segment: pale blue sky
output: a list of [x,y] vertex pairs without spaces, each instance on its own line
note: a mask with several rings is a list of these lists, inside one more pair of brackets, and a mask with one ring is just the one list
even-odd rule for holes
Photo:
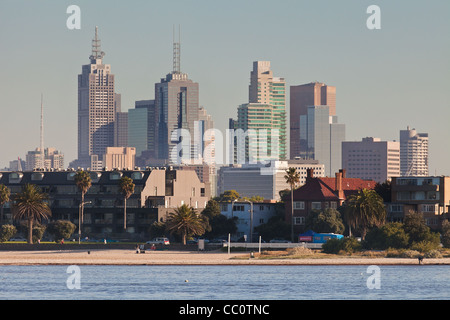
[[[337,87],[337,113],[340,123],[346,123],[347,140],[357,140],[369,136],[390,140],[399,140],[399,130],[409,126],[430,134],[430,174],[450,175],[450,128],[448,124],[450,117],[450,2],[446,0],[418,1],[371,1],[357,0],[334,1],[266,0],[114,1],[34,1],[0,0],[0,102],[2,125],[0,129],[0,168],[8,166],[10,161],[39,146],[40,94],[44,94],[45,120],[45,145],[63,151],[67,164],[77,156],[77,76],[81,71],[81,65],[88,63],[95,26],[98,26],[106,63],[110,64],[116,77],[116,91],[122,94],[122,110],[132,109],[135,100],[154,99],[154,84],[172,70],[172,26],[181,24],[181,69],[200,85],[200,102],[213,117],[218,129],[225,130],[229,117],[235,117],[238,105],[247,101],[250,70],[254,60],[270,60],[275,76],[285,77],[288,86],[320,81]],[[381,30],[368,30],[366,8],[373,3],[381,7]],[[81,7],[81,30],[68,30],[66,9],[71,3]]]

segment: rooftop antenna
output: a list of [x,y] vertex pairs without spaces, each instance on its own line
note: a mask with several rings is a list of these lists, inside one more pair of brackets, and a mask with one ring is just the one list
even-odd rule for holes
[[21,163],[21,160],[19,156],[18,158],[18,167],[17,168],[19,169],[16,169],[20,172],[23,171]]
[[91,60],[102,59],[105,54],[102,50],[101,52],[101,41],[98,36],[98,26],[96,26],[95,29],[95,36],[93,40],[92,41],[92,54],[90,57]]
[[178,42],[175,41],[175,24],[173,27],[173,73],[179,74],[181,73],[180,66],[180,53],[181,35],[181,29],[179,24],[178,38]]
[[42,168],[46,167],[45,166],[45,162],[44,143],[44,133],[43,114],[43,95],[41,92],[41,110],[40,129],[40,146],[41,164]]

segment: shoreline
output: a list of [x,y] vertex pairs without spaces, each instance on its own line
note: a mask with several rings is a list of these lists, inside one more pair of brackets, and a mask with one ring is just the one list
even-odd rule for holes
[[[148,251],[138,254],[133,250],[117,249],[96,249],[92,250],[59,250],[37,251],[0,251],[0,266],[7,265],[104,265],[129,266],[133,265],[140,266],[165,266],[169,265],[178,266],[204,266],[249,265],[297,266],[306,265],[310,266],[318,265],[419,265],[418,259],[412,258],[361,257],[357,256],[312,257],[299,258],[279,257],[261,259],[257,257],[251,258],[249,253],[238,252],[230,254],[216,251],[210,252],[186,251]],[[450,258],[431,258],[423,260],[422,265],[450,265]]]

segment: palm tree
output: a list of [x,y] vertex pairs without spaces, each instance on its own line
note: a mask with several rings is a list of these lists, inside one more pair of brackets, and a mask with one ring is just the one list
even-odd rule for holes
[[27,220],[28,224],[28,232],[27,243],[32,244],[33,242],[32,237],[33,225],[34,221],[40,222],[43,218],[46,219],[51,215],[51,211],[49,205],[44,201],[47,199],[47,195],[41,192],[39,188],[35,185],[30,184],[26,184],[22,189],[22,193],[19,193],[14,197],[13,214],[14,219],[21,220]]
[[362,189],[356,194],[349,196],[346,202],[345,211],[345,216],[349,226],[349,234],[351,237],[351,228],[358,228],[361,232],[361,237],[363,241],[369,227],[380,226],[385,223],[386,216],[386,212],[383,200],[374,190]]
[[167,229],[172,233],[176,233],[181,235],[182,239],[183,245],[186,245],[186,239],[188,235],[200,235],[204,234],[208,227],[208,219],[199,214],[196,213],[194,208],[190,207],[184,204],[176,209],[175,208],[175,212],[169,213],[166,223]]
[[74,179],[75,183],[81,193],[81,205],[80,203],[81,209],[81,223],[83,223],[84,209],[84,197],[87,192],[91,186],[91,178],[89,172],[81,170],[80,170],[75,174]]
[[129,197],[134,193],[135,184],[134,184],[132,179],[128,177],[124,176],[119,181],[119,188],[124,197],[124,230],[126,230],[126,202]]
[[3,216],[4,206],[10,199],[10,192],[9,188],[2,184],[0,184],[0,225],[4,224],[3,223]]
[[291,191],[291,241],[294,242],[294,237],[293,224],[294,226],[293,219],[294,214],[293,199],[293,192],[296,184],[298,184],[300,180],[300,176],[296,169],[292,167],[291,167],[287,170],[286,171],[286,175],[283,177],[287,180],[285,181],[290,185]]

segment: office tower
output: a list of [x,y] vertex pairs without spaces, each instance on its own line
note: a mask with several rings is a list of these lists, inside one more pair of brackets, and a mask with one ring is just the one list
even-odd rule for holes
[[104,53],[101,49],[101,45],[98,36],[98,28],[96,27],[95,32],[95,36],[92,42],[92,53],[90,57],[90,64],[82,65],[82,72],[78,77],[78,161],[74,161],[75,166],[84,168],[98,166],[107,147],[114,146],[114,125],[116,118],[117,109],[121,109],[116,102],[118,98],[115,92],[114,81],[114,75],[112,74],[110,65],[103,63],[103,59]]
[[[195,135],[194,131],[199,121],[199,84],[189,79],[187,74],[181,72],[180,63],[180,41],[174,42],[173,47],[173,68],[172,72],[166,75],[166,78],[162,78],[160,82],[155,84],[155,105],[156,127],[156,145],[157,157],[173,163],[179,161],[180,157],[186,160],[195,158],[198,150],[194,140]],[[177,129],[184,129],[190,136],[190,140],[180,137],[181,130]],[[182,151],[177,149],[182,145]]]
[[290,86],[290,158],[293,159],[300,156],[300,131],[299,116],[307,114],[307,108],[310,106],[316,106],[325,105],[329,107],[330,116],[336,115],[336,87],[325,85],[327,84],[316,82],[294,86]]
[[116,120],[114,126],[114,146],[117,147],[127,147],[128,145],[128,112],[117,112],[116,115]]
[[345,125],[337,123],[337,116],[330,116],[329,106],[311,106],[307,108],[307,115],[300,115],[300,158],[307,160],[318,160],[325,165],[326,174],[331,177],[341,169],[341,145],[345,138]]
[[155,100],[143,100],[139,101],[135,101],[135,108],[128,111],[128,145],[136,148],[136,155],[137,157],[141,156],[142,152],[147,150],[151,152],[153,159],[156,155],[155,149],[156,151],[155,131],[156,127],[155,116]]
[[9,162],[9,166],[8,171],[23,171],[23,167],[24,169],[26,166],[26,162],[19,157],[18,158],[17,160],[13,160]]
[[381,183],[392,178],[400,175],[400,143],[397,141],[381,141],[379,138],[367,137],[359,141],[346,141],[342,142],[342,168],[345,169],[349,178],[358,178],[372,180]]
[[[324,165],[315,160],[289,160],[287,161],[272,161],[267,164],[252,165],[246,164],[239,164],[228,166],[223,166],[218,169],[217,187],[218,187],[217,193],[221,194],[228,190],[236,190],[241,197],[246,197],[250,198],[256,196],[260,196],[267,200],[280,200],[280,191],[291,189],[285,178],[286,170],[290,168],[295,168],[300,177],[298,187],[305,183],[308,169],[313,169],[317,176],[324,177]],[[270,170],[271,174],[262,174],[265,170]]]
[[135,162],[136,150],[134,147],[107,147],[106,152],[103,156],[103,163],[106,169],[104,170],[110,170],[117,169],[121,170],[125,169],[129,170],[133,170],[135,166]]
[[[32,171],[36,169],[44,169],[51,170],[49,169],[64,170],[64,155],[59,151],[54,148],[45,148],[43,153],[41,148],[37,148],[33,151],[29,151],[26,155],[25,171]],[[44,155],[44,160],[42,163],[42,155]]]
[[428,161],[428,133],[419,133],[414,129],[412,129],[408,126],[406,130],[400,130],[400,170],[402,176],[429,176]]
[[215,132],[209,129],[214,129],[214,122],[212,118],[203,107],[199,107],[198,121],[195,124],[197,128],[194,131],[194,140],[193,153],[194,157],[192,163],[200,164],[205,161],[209,166],[212,172],[210,173],[214,173],[215,169],[216,146],[215,142],[216,138],[215,136]]
[[[255,61],[253,64],[253,69],[250,74],[249,97],[249,103],[242,104],[238,108],[238,118],[236,121],[232,120],[235,129],[239,129],[245,133],[240,138],[237,130],[236,134],[236,157],[239,164],[244,160],[239,153],[245,152],[245,162],[255,162],[269,160],[281,160],[287,157],[286,144],[285,84],[284,78],[274,77],[270,65],[270,61]],[[245,150],[241,149],[245,146]]]

